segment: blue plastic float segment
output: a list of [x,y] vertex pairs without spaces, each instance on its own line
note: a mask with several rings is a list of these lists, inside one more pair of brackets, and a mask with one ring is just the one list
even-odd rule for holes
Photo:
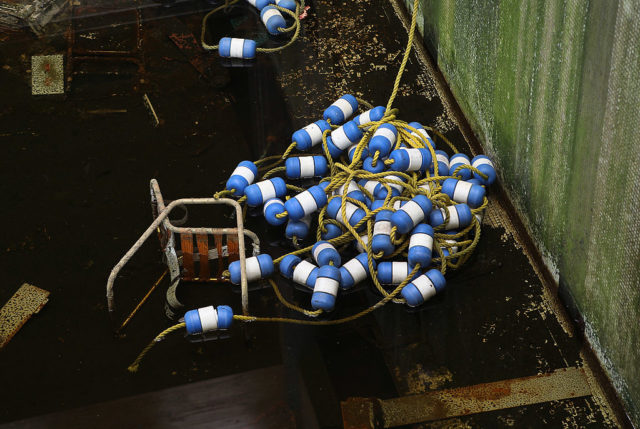
[[230,58],[251,59],[255,58],[256,49],[256,45],[255,41],[246,39],[224,37],[219,40],[219,47],[218,51],[220,56],[224,58]]
[[369,235],[365,234],[360,236],[360,239],[364,245],[364,248],[363,246],[360,242],[359,240],[354,240],[355,246],[358,252],[367,252],[368,238],[368,236]]
[[327,214],[332,218],[339,221],[344,225],[350,224],[353,227],[361,220],[365,217],[366,213],[362,208],[358,207],[352,203],[348,202],[345,203],[346,215],[346,219],[343,219],[341,206],[342,202],[340,197],[335,197],[327,204]]
[[285,234],[286,238],[291,239],[295,236],[300,239],[304,238],[309,234],[310,228],[311,219],[308,215],[298,220],[289,220],[285,229]]
[[328,169],[326,159],[322,156],[304,156],[300,157],[291,157],[286,159],[285,164],[285,168],[286,176],[291,179],[296,179],[318,177],[322,177],[326,175]]
[[264,204],[264,208],[262,210],[264,217],[270,225],[277,226],[283,225],[287,220],[287,216],[279,217],[275,216],[284,212],[284,204],[281,199],[276,198],[272,198]]
[[[445,243],[452,245],[450,248],[443,247],[443,249],[447,249],[450,250],[451,254],[453,254],[457,253],[459,248],[454,244],[457,244],[457,242],[454,238],[450,240],[444,240]],[[445,231],[446,236],[447,235],[455,235],[459,233],[459,231],[455,230]]]
[[357,126],[354,121],[350,121],[331,132],[331,134],[327,139],[327,144],[330,153],[333,158],[337,158],[339,156],[350,146],[359,142],[363,135],[362,131]]
[[343,233],[342,229],[338,226],[334,224],[330,223],[326,223],[325,226],[326,232],[321,232],[321,238],[324,240],[330,240],[334,238],[338,237],[343,234]]
[[[450,205],[446,209],[449,214],[449,221],[445,226],[445,230],[449,230],[456,229],[468,226],[471,222],[472,218],[472,214],[468,205],[464,204]],[[441,209],[433,210],[430,215],[430,223],[434,228],[444,223],[445,217],[445,209]]]
[[395,247],[392,242],[390,236],[392,226],[391,224],[391,220],[393,213],[389,210],[382,210],[376,214],[373,230],[373,236],[371,244],[373,253],[376,254],[383,251],[383,256],[387,256],[393,253],[395,249]]
[[[380,283],[384,285],[400,285],[408,276],[412,270],[409,266],[408,262],[404,261],[389,262],[385,261],[386,262],[378,262],[377,277]],[[419,272],[414,275],[414,279],[419,273]]]
[[284,18],[279,10],[272,6],[266,6],[261,10],[260,16],[269,33],[273,35],[277,35],[280,34],[279,28],[286,29],[286,23]]
[[358,182],[358,185],[365,189],[371,196],[375,198],[374,196],[375,192],[375,189],[378,184],[378,182],[374,180],[362,179]]
[[447,282],[441,272],[435,269],[431,269],[426,273],[420,276],[404,287],[401,292],[402,297],[406,300],[407,304],[412,307],[418,306],[438,293],[442,292]]
[[[380,121],[384,116],[386,108],[382,106],[378,106],[374,108],[366,111],[359,115],[354,118],[354,122],[359,126],[362,126],[371,122]],[[369,126],[365,126],[364,129],[367,130],[371,127]]]
[[450,178],[443,181],[442,192],[450,197],[453,201],[466,204],[473,208],[479,207],[484,201],[486,190],[481,186],[472,184],[466,181],[457,180],[457,179]]
[[338,268],[341,264],[341,259],[340,255],[334,246],[330,243],[326,241],[319,241],[313,245],[311,252],[315,261],[316,261],[319,266],[330,265],[331,263]]
[[330,125],[324,120],[319,120],[293,133],[291,141],[296,143],[296,149],[303,151],[307,151],[321,142],[322,138],[323,132],[331,129]]
[[200,334],[222,329],[228,329],[231,327],[233,318],[233,311],[229,306],[221,305],[216,308],[209,306],[186,312],[184,318],[186,326],[186,330],[188,334]]
[[[390,187],[392,196],[393,197],[399,196],[403,192],[404,188],[403,186],[395,183],[380,183],[376,186],[375,195],[376,199],[385,199],[388,193],[386,185]],[[392,180],[400,182],[404,182],[404,179],[398,176],[392,175],[384,176],[384,179]]]
[[336,192],[337,195],[344,195],[346,186],[346,197],[352,198],[361,202],[366,203],[367,200],[364,194],[357,185],[356,181],[351,181],[347,184],[342,185]]
[[294,270],[297,265],[301,262],[301,258],[295,255],[288,254],[283,257],[279,264],[279,269],[281,273],[285,278],[292,279]]
[[344,123],[358,108],[358,103],[355,97],[350,94],[345,94],[325,110],[323,116],[323,120],[330,120],[332,125],[339,125]]
[[410,122],[408,125],[414,128],[419,132],[417,133],[411,130],[411,135],[412,135],[422,140],[426,140],[429,145],[430,145],[434,150],[436,146],[435,143],[428,133],[424,128],[422,124],[418,122]]
[[434,232],[432,226],[422,223],[416,226],[411,233],[408,251],[408,264],[412,267],[419,263],[421,267],[426,267],[431,263],[433,246],[433,236]]
[[290,199],[285,202],[285,208],[289,214],[289,218],[293,220],[298,220],[314,212],[323,207],[327,204],[327,196],[324,190],[328,184],[328,182],[323,182],[323,184],[313,186]]
[[[367,252],[360,254],[343,265],[340,269],[340,285],[342,289],[349,289],[360,282],[366,279],[370,274],[367,256]],[[373,268],[375,271],[376,265],[375,260],[372,260]]]
[[[257,256],[248,258],[246,260],[246,268],[247,282],[252,282],[259,279],[268,277],[273,274],[274,270],[273,260],[269,254],[262,254]],[[229,266],[230,277],[231,283],[238,285],[241,281],[241,269],[240,260],[232,262]]]
[[495,168],[490,158],[484,155],[478,155],[472,159],[472,166],[476,168],[483,173],[489,177],[486,180],[474,172],[474,177],[480,181],[484,185],[490,185],[494,183],[496,179],[496,173]]
[[338,268],[330,265],[326,265],[318,268],[317,276],[312,297],[311,304],[314,309],[321,309],[325,311],[330,311],[334,309],[337,294],[340,282],[340,272]]
[[391,222],[401,234],[405,234],[412,230],[417,225],[425,219],[431,212],[432,208],[432,204],[429,198],[424,195],[416,195],[414,198],[407,202],[391,216]]
[[472,179],[469,179],[465,182],[480,186],[484,186],[484,184],[479,180],[475,178],[470,178]]
[[260,206],[270,199],[275,198],[281,198],[285,196],[287,192],[286,183],[282,178],[278,177],[263,181],[247,186],[244,191],[244,192],[247,197],[247,204],[252,207]]
[[435,173],[434,164],[438,163],[437,164],[438,168],[438,176],[445,176],[449,175],[449,160],[448,156],[445,151],[439,150],[435,150],[436,158],[437,162],[431,163],[429,171],[433,176]]
[[291,11],[295,11],[296,9],[296,2],[293,0],[275,0],[276,5],[289,10]]
[[226,190],[234,190],[233,196],[238,197],[242,197],[246,187],[252,184],[258,174],[258,170],[254,163],[250,161],[242,161],[237,166],[226,183]]
[[[372,202],[370,209],[372,211],[376,210],[384,206],[385,200],[379,199],[378,199]],[[405,202],[400,200],[395,200],[392,205],[392,209],[396,210],[400,209]]]
[[402,149],[393,150],[388,157],[394,161],[389,168],[396,171],[419,171],[424,172],[430,166],[432,159],[431,153],[428,149],[420,148],[421,149],[411,148],[400,148]]
[[[454,171],[458,168],[463,165],[471,165],[468,157],[464,154],[459,153],[454,155],[450,158],[450,162],[449,175],[453,175]],[[471,178],[471,170],[466,168],[462,168],[457,174],[461,177],[462,180],[467,180]]]
[[387,157],[390,153],[392,148],[395,144],[397,139],[397,128],[390,124],[382,124],[377,128],[369,142],[369,153],[373,156],[376,152],[380,153],[379,157]]
[[299,284],[313,289],[316,279],[318,267],[294,255],[286,255],[281,261],[279,265],[280,271],[284,277],[290,279]]
[[284,224],[287,220],[287,216],[281,217],[277,217],[276,215],[286,212],[285,211],[284,203],[278,198],[274,198],[265,202],[263,209],[263,214],[266,220],[270,225],[275,226],[279,226]]
[[379,173],[384,171],[385,169],[384,159],[380,158],[377,161],[375,167],[373,164],[373,157],[369,156],[363,161],[363,166],[362,168],[367,171],[373,173]]
[[[355,152],[358,146],[358,144],[356,143],[349,147],[347,153],[348,153],[349,163],[353,162],[353,157],[354,159]],[[368,150],[366,146],[364,146],[360,156],[360,160],[362,160],[369,156]]]
[[273,3],[275,1],[271,0],[247,0],[248,3],[252,5],[259,10],[261,10],[268,5]]

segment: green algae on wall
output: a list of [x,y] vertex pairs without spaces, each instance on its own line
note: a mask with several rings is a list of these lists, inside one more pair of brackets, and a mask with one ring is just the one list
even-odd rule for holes
[[[453,0],[421,0],[419,25],[426,43],[450,85],[456,98],[486,150],[497,161],[500,176],[563,287],[573,298],[586,324],[586,332],[636,422],[640,424],[640,66],[640,9],[633,1]],[[413,0],[405,0],[411,9]]]

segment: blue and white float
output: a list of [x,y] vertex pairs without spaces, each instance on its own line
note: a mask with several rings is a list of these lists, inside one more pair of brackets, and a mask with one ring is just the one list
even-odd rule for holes
[[307,151],[319,144],[322,140],[323,133],[328,130],[332,129],[326,120],[320,120],[306,126],[292,134],[292,142],[296,142],[296,149],[303,151]]
[[434,232],[432,226],[427,224],[421,223],[416,226],[411,233],[408,251],[408,264],[412,267],[418,264],[422,267],[427,267],[431,263],[434,238],[433,239]]
[[452,178],[444,180],[442,187],[442,193],[446,194],[454,201],[460,203],[464,203],[468,205],[472,208],[478,208],[484,201],[486,191],[482,186],[473,184],[473,183]]
[[256,207],[261,205],[273,198],[281,198],[285,196],[287,192],[286,183],[282,178],[278,177],[266,180],[247,186],[244,191],[247,198],[247,204],[252,207]]
[[219,55],[224,58],[228,58],[251,59],[255,58],[256,50],[256,44],[254,40],[224,37],[219,40],[218,49]]
[[339,267],[341,264],[341,259],[340,255],[335,247],[330,243],[326,241],[317,241],[312,247],[311,253],[314,259],[319,266],[329,265],[331,264],[334,266]]
[[262,10],[260,14],[261,19],[266,27],[268,32],[273,35],[280,35],[280,29],[286,29],[286,23],[284,18],[279,10],[272,6],[265,6]]
[[318,271],[311,301],[312,307],[317,310],[321,309],[325,311],[332,311],[335,306],[336,297],[340,283],[340,272],[338,268],[330,265],[324,265],[318,269]]
[[319,185],[315,185],[291,198],[285,202],[285,208],[289,214],[289,218],[293,220],[298,220],[313,213],[323,207],[327,204],[327,196],[324,189],[328,186],[328,182],[324,182]]
[[293,179],[300,179],[316,177],[324,177],[327,173],[328,170],[327,161],[323,156],[302,156],[300,157],[289,157],[285,162],[285,173],[288,178]]
[[490,158],[484,155],[478,155],[472,159],[472,166],[479,170],[481,172],[488,176],[487,179],[482,178],[481,176],[474,172],[474,177],[480,181],[484,185],[490,185],[494,183],[496,179],[496,173],[495,168]]
[[379,152],[379,157],[386,157],[390,154],[392,149],[396,142],[398,133],[396,127],[390,124],[382,124],[377,128],[369,142],[369,152],[372,156]]
[[[462,166],[471,166],[470,162],[469,157],[461,153],[457,153],[451,157],[449,162],[450,166],[449,171],[449,175],[453,176],[455,171]],[[461,168],[456,174],[463,180],[467,180],[471,178],[471,170],[467,168]]]
[[394,252],[395,248],[390,238],[391,230],[391,220],[393,213],[389,210],[382,210],[376,214],[373,230],[371,246],[374,254],[376,255],[380,252],[382,252],[384,256],[389,256]]
[[[270,255],[266,254],[262,254],[245,259],[246,267],[246,274],[247,282],[251,282],[271,276],[274,271],[273,261]],[[233,262],[229,265],[230,279],[233,284],[237,285],[241,283],[241,267],[240,260],[238,260]]]
[[228,329],[231,327],[233,319],[233,311],[229,306],[221,305],[216,308],[212,306],[204,307],[195,310],[191,310],[185,313],[184,318],[187,333],[191,335],[200,334],[220,330]]
[[285,208],[284,204],[281,199],[276,198],[272,198],[266,202],[263,207],[263,214],[266,220],[270,225],[275,226],[279,226],[284,224],[287,220],[287,216],[278,217],[279,214],[285,213]]
[[398,228],[397,229],[400,234],[405,234],[412,230],[417,225],[425,219],[432,211],[432,204],[429,198],[423,195],[416,195],[414,198],[402,205],[400,209],[393,213],[391,217],[391,223]]
[[[340,269],[340,285],[342,289],[349,289],[367,278],[370,274],[368,262],[367,253],[363,252],[343,265]],[[376,269],[376,264],[375,260],[372,260],[373,269]]]
[[415,307],[420,305],[443,290],[447,282],[441,272],[436,269],[431,269],[426,273],[414,279],[402,289],[401,294],[402,296],[410,307]]
[[244,195],[245,188],[253,183],[258,173],[258,170],[254,163],[250,161],[241,161],[232,173],[226,184],[226,190],[233,191],[233,195],[236,197],[240,197]]
[[445,230],[459,229],[468,226],[472,220],[472,214],[468,205],[464,204],[456,204],[447,207],[446,210],[442,208],[433,210],[430,215],[430,223],[434,228],[445,223],[446,216],[446,212],[448,212],[449,216],[448,222],[444,226]]
[[334,125],[342,125],[358,108],[358,103],[355,97],[350,94],[345,94],[325,110],[323,116],[323,120],[329,120]]

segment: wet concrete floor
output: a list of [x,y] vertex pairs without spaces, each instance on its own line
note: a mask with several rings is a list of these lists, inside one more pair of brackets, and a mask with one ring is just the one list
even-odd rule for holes
[[[156,347],[135,376],[125,370],[144,345],[169,323],[163,315],[164,291],[156,292],[127,329],[125,338],[114,338],[105,306],[105,284],[110,269],[150,223],[149,179],[157,178],[166,199],[209,196],[221,188],[238,161],[283,152],[293,131],[320,117],[324,108],[343,93],[350,92],[377,104],[386,104],[407,36],[390,3],[380,0],[313,2],[298,43],[278,55],[260,55],[251,67],[223,67],[216,54],[202,57],[200,73],[168,37],[175,33],[197,33],[206,3],[182,2],[173,7],[144,8],[144,74],[125,64],[76,64],[66,95],[33,97],[30,88],[30,55],[65,53],[68,45],[62,34],[38,40],[21,34],[6,34],[0,48],[0,82],[4,102],[0,107],[0,174],[2,243],[0,301],[4,304],[24,281],[52,292],[44,311],[31,319],[0,353],[0,422],[7,422],[70,409],[178,385],[280,365],[285,369],[289,410],[300,427],[342,428],[340,402],[353,396],[385,398],[539,374],[582,364],[581,342],[556,314],[542,283],[509,227],[498,200],[488,214],[476,254],[463,270],[448,274],[447,290],[416,311],[391,304],[353,323],[332,327],[303,327],[253,324],[249,326],[234,325],[230,338],[192,345],[176,334]],[[563,400],[430,423],[427,427],[616,427],[606,403],[596,395]],[[437,127],[462,150],[468,152],[464,137],[439,98],[435,82],[415,53],[410,60],[396,103],[402,118]],[[116,281],[116,297],[121,316],[134,305],[164,269],[155,239],[150,241]],[[210,25],[211,41],[228,34],[250,37],[273,46],[250,7],[244,5],[214,19]],[[225,284],[185,287],[185,299],[189,305],[229,304],[239,313],[240,295]],[[332,318],[350,314],[380,299],[376,294],[365,288],[341,297]],[[251,292],[251,313],[262,315],[288,315],[268,288]],[[263,250],[277,257],[285,251],[281,235],[254,217],[248,226],[262,237]],[[79,43],[105,43],[100,28],[109,17],[83,24],[88,30],[78,35]],[[234,225],[221,209],[199,215],[207,226]],[[306,306],[309,295],[282,281],[286,295]],[[161,120],[158,128],[141,99],[146,92]],[[102,417],[126,426],[126,416]],[[125,45],[132,40],[108,38],[109,43]],[[67,26],[63,19],[53,29],[63,31]]]

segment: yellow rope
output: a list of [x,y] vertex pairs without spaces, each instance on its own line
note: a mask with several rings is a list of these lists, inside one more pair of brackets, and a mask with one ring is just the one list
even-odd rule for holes
[[[299,3],[296,0],[296,8],[295,12],[274,4],[269,5],[293,18],[294,22],[290,27],[284,28],[278,28],[279,33],[284,34],[293,31],[293,35],[288,42],[283,45],[272,48],[264,48],[260,47],[256,48],[256,52],[265,53],[272,53],[280,51],[290,46],[298,39],[301,27],[299,15],[305,6],[304,0]],[[200,41],[204,50],[216,50],[220,47],[217,45],[211,45],[206,42],[206,35],[207,23],[210,17],[219,11],[228,8],[240,0],[225,0],[225,3],[208,12],[202,19]]]
[[170,327],[166,329],[156,336],[141,352],[132,364],[128,367],[128,371],[134,373],[138,371],[141,362],[145,356],[153,347],[157,343],[161,341],[168,335],[186,326],[185,322],[181,322]]
[[[392,242],[396,247],[392,255],[374,254],[372,249],[373,227],[376,214],[382,210],[393,210],[393,204],[397,201],[406,201],[418,194],[428,195],[433,204],[434,210],[454,204],[448,195],[442,193],[441,182],[447,178],[458,177],[458,173],[465,168],[485,179],[484,174],[472,166],[464,165],[458,168],[451,174],[439,171],[434,150],[423,134],[406,122],[397,118],[398,110],[392,108],[411,50],[414,39],[418,6],[418,0],[414,0],[408,42],[386,108],[384,116],[381,120],[359,125],[366,131],[356,147],[350,164],[345,155],[334,161],[328,149],[327,137],[337,126],[330,123],[331,129],[323,132],[321,149],[327,160],[330,172],[327,186],[325,190],[330,200],[340,198],[340,221],[326,218],[326,205],[319,210],[316,238],[319,242],[328,224],[338,225],[343,234],[327,241],[337,247],[348,244],[356,240],[366,252],[370,276],[374,285],[383,298],[375,304],[351,316],[333,320],[316,320],[244,315],[233,315],[234,319],[243,322],[271,322],[307,325],[334,325],[351,321],[363,316],[390,302],[405,303],[404,299],[396,297],[419,270],[420,265],[416,265],[406,279],[390,293],[380,284],[374,265],[374,260],[388,260],[405,254],[410,241],[407,236],[398,234],[396,226],[392,228],[390,236]],[[386,122],[396,127],[398,134],[394,150],[404,145],[415,148],[428,148],[433,160],[434,170],[432,174],[427,172],[421,180],[415,172],[386,171],[379,173],[372,173],[362,169],[362,155],[376,129]],[[440,270],[444,276],[448,268],[457,269],[468,260],[480,240],[481,230],[480,224],[474,215],[470,225],[455,234],[444,234],[444,228],[449,220],[449,210],[444,210],[444,223],[434,229],[433,262],[440,265]],[[360,190],[373,200],[373,195],[357,183],[362,179],[378,181],[388,191],[383,206],[371,211],[365,204],[348,196],[346,191],[339,195],[330,195],[343,186],[347,190],[349,183],[354,182]],[[285,168],[281,165],[296,147],[294,141],[282,155],[269,156],[255,162],[264,179],[283,172]],[[322,314],[323,310],[307,310],[285,299],[274,280],[268,279],[277,299],[287,308],[307,317],[316,318]],[[130,372],[136,372],[143,358],[153,346],[167,335],[185,326],[184,322],[178,323],[159,334],[141,353],[129,368]],[[349,203],[364,211],[365,215],[355,226],[348,223],[346,214]],[[239,0],[226,0],[225,4],[209,12],[203,20],[201,40],[205,49],[216,49],[204,43],[206,21],[212,14],[233,4]],[[286,45],[261,52],[272,52],[286,47],[297,38],[300,28],[298,16],[302,2],[296,10],[295,23],[284,31],[295,31],[294,36]],[[312,250],[312,245],[300,248],[274,259],[274,264],[279,264],[286,255],[306,255]],[[456,148],[444,135],[432,128],[426,127],[439,141],[443,141],[457,154]],[[472,215],[480,213],[486,208],[488,201],[485,196],[482,206],[472,209]],[[217,198],[232,195],[236,190],[223,190],[213,195]],[[401,187],[403,191],[400,196],[392,196],[391,184]],[[304,188],[287,183],[287,189],[297,192],[304,192]],[[379,153],[372,154],[374,165],[381,161]],[[364,100],[358,99],[360,105],[370,109],[372,105]],[[281,219],[289,215],[286,211],[275,216]],[[241,197],[237,202],[244,203],[247,197]],[[390,179],[391,174],[403,180]],[[290,11],[276,7],[280,10],[291,15]],[[447,249],[449,256],[444,256],[443,249]],[[393,160],[385,160],[385,165],[391,164]],[[297,238],[293,241],[298,248]]]

